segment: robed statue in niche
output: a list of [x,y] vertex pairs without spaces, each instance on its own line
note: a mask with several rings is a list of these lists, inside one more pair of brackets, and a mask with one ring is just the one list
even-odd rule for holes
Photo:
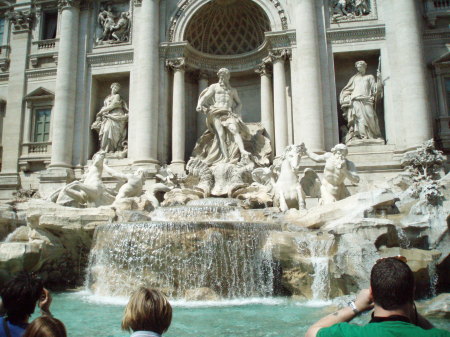
[[370,74],[366,74],[367,64],[365,61],[359,61],[355,63],[357,73],[352,76],[347,84],[342,90],[340,94],[340,104],[343,111],[343,116],[347,123],[347,126],[344,138],[345,143],[350,143],[359,140],[376,140],[383,141],[376,110],[376,105],[383,95],[383,88],[380,76],[380,68],[377,72],[377,78]]
[[119,83],[113,83],[111,86],[111,94],[105,98],[103,106],[97,114],[96,119],[91,128],[98,132],[99,141],[101,150],[107,153],[114,153],[126,151],[127,130],[128,116],[129,109],[124,99],[120,96],[119,91],[121,87]]

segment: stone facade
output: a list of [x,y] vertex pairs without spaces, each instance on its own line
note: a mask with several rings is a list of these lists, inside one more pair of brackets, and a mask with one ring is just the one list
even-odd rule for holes
[[[198,139],[206,129],[202,115],[196,111],[198,96],[209,85],[217,81],[216,72],[223,67],[230,69],[233,87],[238,91],[243,105],[242,118],[245,123],[262,123],[271,141],[274,155],[278,158],[288,145],[304,143],[308,150],[320,154],[330,151],[337,143],[346,141],[344,127],[348,126],[340,101],[340,94],[355,72],[354,63],[363,59],[367,64],[367,74],[373,76],[382,89],[382,96],[370,103],[378,118],[382,142],[363,141],[349,144],[349,159],[355,162],[366,185],[385,178],[402,169],[401,160],[402,154],[433,137],[444,152],[450,152],[450,128],[449,5],[445,0],[382,0],[348,1],[346,7],[341,2],[324,0],[141,0],[119,1],[56,0],[28,2],[0,2],[0,18],[3,22],[0,49],[0,93],[1,147],[0,198],[6,199],[19,189],[36,189],[46,197],[60,186],[82,175],[88,162],[101,146],[98,132],[90,129],[109,96],[111,83],[118,83],[121,102],[127,107],[127,140],[119,142],[122,155],[110,155],[108,164],[121,172],[136,166],[146,169],[151,184],[160,164],[172,164],[174,171],[183,171]],[[305,157],[300,165],[320,171],[321,166]]]

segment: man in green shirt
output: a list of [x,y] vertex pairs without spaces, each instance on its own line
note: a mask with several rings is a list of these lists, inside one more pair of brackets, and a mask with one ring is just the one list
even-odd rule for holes
[[[428,321],[417,313],[414,301],[414,295],[415,287],[413,274],[404,257],[395,257],[378,260],[371,271],[370,288],[362,290],[358,295],[355,301],[349,302],[349,306],[339,310],[321,319],[310,327],[305,337],[390,337],[450,337],[450,332],[434,328]],[[347,323],[360,313],[374,308],[372,319],[369,324],[362,326]]]

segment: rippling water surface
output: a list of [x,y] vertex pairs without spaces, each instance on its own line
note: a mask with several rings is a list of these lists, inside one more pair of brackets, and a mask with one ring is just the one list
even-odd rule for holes
[[[179,300],[171,301],[174,310],[172,324],[165,337],[183,336],[208,337],[216,336],[225,337],[261,337],[278,336],[282,337],[303,336],[309,326],[324,315],[333,311],[336,307],[334,303],[317,301],[309,302],[302,302],[278,298],[254,298],[252,299],[235,299],[220,301],[198,301],[194,302]],[[71,337],[117,336],[130,336],[120,330],[120,324],[124,308],[127,302],[128,298],[94,296],[87,292],[76,292],[55,294],[51,309],[53,314],[64,322]],[[450,322],[442,320],[433,321],[438,327],[450,329]],[[368,314],[357,319],[360,324],[368,320]]]

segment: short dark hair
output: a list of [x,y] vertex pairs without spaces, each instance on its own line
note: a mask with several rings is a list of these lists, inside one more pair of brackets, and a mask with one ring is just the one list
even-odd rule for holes
[[407,264],[395,258],[386,258],[377,262],[372,269],[370,282],[371,282],[372,293],[375,304],[379,305],[386,310],[395,310],[400,308],[406,304],[413,302],[415,289],[413,273]]
[[142,287],[132,295],[125,309],[122,325],[122,330],[145,331],[152,331],[161,334],[167,331],[171,323],[172,315],[172,309],[170,304],[166,297],[159,290]]
[[44,288],[43,281],[33,274],[26,272],[21,272],[7,282],[5,286],[1,291],[1,296],[3,304],[7,317],[12,321],[19,321],[27,318],[34,312],[37,302],[41,296]]

